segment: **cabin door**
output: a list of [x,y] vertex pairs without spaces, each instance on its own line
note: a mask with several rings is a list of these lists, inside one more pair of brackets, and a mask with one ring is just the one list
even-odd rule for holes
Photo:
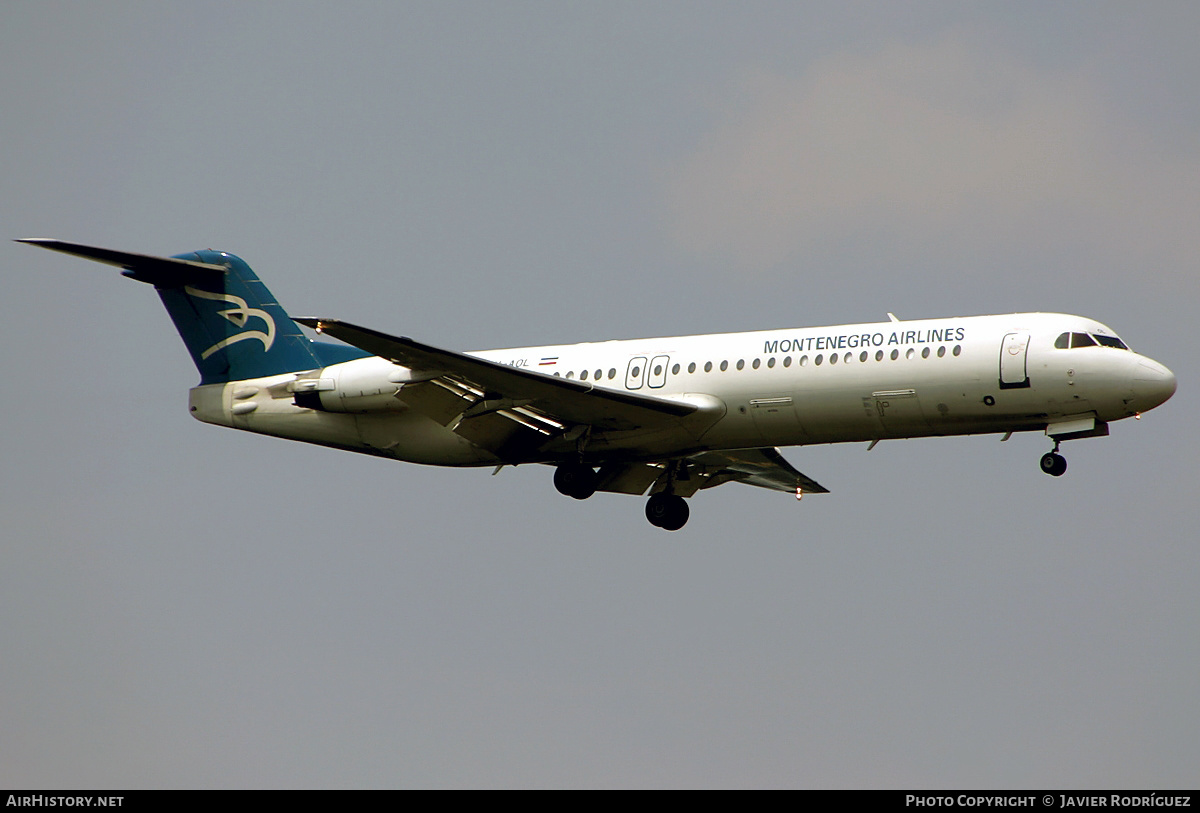
[[1030,386],[1027,370],[1027,350],[1030,337],[1028,333],[1013,332],[1004,336],[1000,352],[999,367],[999,385],[1001,389],[1024,388]]

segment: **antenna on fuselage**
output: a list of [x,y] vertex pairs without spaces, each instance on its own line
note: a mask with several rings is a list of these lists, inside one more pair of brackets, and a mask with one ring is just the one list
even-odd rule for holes
[[898,319],[893,313],[889,312],[887,312],[887,316],[888,316],[890,321],[893,322],[899,322],[902,321]]

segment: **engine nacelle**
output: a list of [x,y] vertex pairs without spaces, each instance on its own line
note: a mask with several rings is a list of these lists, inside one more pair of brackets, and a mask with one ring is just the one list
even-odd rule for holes
[[409,369],[392,364],[383,359],[373,358],[354,361],[327,367],[292,382],[288,388],[294,395],[296,406],[329,412],[350,413],[389,411],[401,411],[408,407],[396,397],[403,384],[426,378],[416,375]]

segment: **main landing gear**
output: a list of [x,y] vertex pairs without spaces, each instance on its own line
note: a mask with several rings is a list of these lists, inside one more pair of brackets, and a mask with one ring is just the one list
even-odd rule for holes
[[[678,530],[686,524],[690,515],[690,510],[686,501],[680,496],[664,492],[658,492],[649,497],[645,510],[646,517],[651,524],[669,531]],[[597,473],[592,467],[580,462],[560,464],[555,470],[553,479],[556,489],[564,495],[581,500],[589,498],[595,493],[597,486]]]
[[594,469],[582,463],[563,463],[556,468],[553,480],[557,490],[561,493],[579,500],[587,499],[595,493],[597,484],[597,477]]
[[690,515],[690,510],[686,501],[681,496],[660,492],[653,495],[648,499],[645,510],[646,517],[651,524],[669,531],[674,531],[684,527]]
[[1043,472],[1056,477],[1061,476],[1067,471],[1067,463],[1064,457],[1058,453],[1059,447],[1059,441],[1056,440],[1054,450],[1043,455],[1040,460],[1040,467]]

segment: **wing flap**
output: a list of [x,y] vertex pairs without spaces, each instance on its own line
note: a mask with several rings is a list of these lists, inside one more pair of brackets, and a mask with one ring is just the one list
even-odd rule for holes
[[465,411],[471,407],[474,401],[469,395],[458,388],[443,385],[441,380],[435,379],[430,381],[404,385],[396,395],[407,405],[443,426],[449,425]]
[[548,434],[511,411],[501,410],[462,421],[453,431],[475,444],[488,449],[505,462],[518,463],[532,458],[548,438]]

